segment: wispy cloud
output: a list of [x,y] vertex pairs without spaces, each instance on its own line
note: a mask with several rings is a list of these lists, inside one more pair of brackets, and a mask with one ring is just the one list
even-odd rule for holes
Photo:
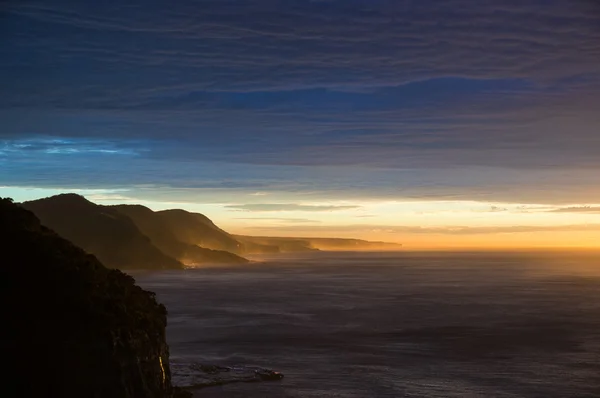
[[266,204],[251,204],[229,205],[224,207],[235,210],[251,212],[280,212],[284,211],[289,212],[326,212],[357,209],[361,206],[347,205],[308,205],[296,204],[274,203],[270,203]]
[[[113,68],[135,65],[151,66],[167,64],[178,67],[174,73],[164,75],[151,90],[147,87],[135,87],[137,91],[161,91],[173,93],[184,84],[184,91],[216,88],[234,90],[273,90],[311,86],[390,86],[441,76],[468,76],[480,78],[536,76],[539,80],[563,77],[567,71],[594,73],[599,50],[595,45],[600,35],[597,28],[598,15],[587,1],[568,7],[561,1],[497,4],[461,0],[413,2],[379,2],[367,5],[359,3],[291,1],[285,8],[272,1],[251,1],[242,3],[205,2],[200,13],[196,2],[183,0],[173,10],[129,0],[128,14],[120,7],[85,1],[75,4],[65,0],[54,2],[52,6],[39,2],[13,3],[7,12],[28,22],[72,27],[84,34],[78,42],[67,40],[54,44],[59,52],[86,56]],[[190,81],[188,73],[176,80],[177,74],[190,68],[210,74]],[[104,40],[102,34],[130,38],[134,41]],[[31,48],[37,44],[25,42]]]
[[236,217],[235,220],[258,221],[270,221],[283,223],[288,224],[316,224],[320,223],[319,221],[310,219],[298,218],[293,218],[271,217]]
[[0,156],[41,154],[54,155],[76,155],[80,154],[123,155],[136,155],[144,150],[140,147],[135,148],[130,144],[119,142],[119,143],[103,140],[79,139],[75,140],[71,139],[57,138],[31,138],[11,140],[6,140],[0,143]]
[[[285,4],[272,0],[235,2],[182,0],[170,8],[137,0],[113,2],[55,0],[50,3],[36,0],[24,2],[12,1],[4,8],[0,66],[0,140],[1,184],[55,184],[94,187],[154,184],[165,192],[151,194],[180,196],[182,191],[223,190],[237,194],[284,191],[319,199],[363,197],[386,198],[466,198],[527,203],[591,203],[600,197],[596,182],[600,159],[600,119],[596,116],[600,103],[600,13],[595,1],[550,0],[545,2],[448,0],[444,1],[317,1],[291,0]],[[28,142],[41,134],[65,141],[52,143]],[[95,163],[73,161],[77,155],[103,157]]]
[[[600,224],[574,224],[570,225],[548,226],[524,226],[520,225],[510,226],[484,227],[455,226],[435,227],[396,226],[376,225],[352,225],[336,227],[317,225],[295,227],[295,231],[299,233],[313,233],[317,232],[328,233],[354,233],[363,234],[367,233],[388,234],[396,234],[449,235],[461,236],[474,235],[511,234],[545,232],[561,232],[584,231],[600,231]],[[256,226],[252,229],[261,230],[281,231],[287,227],[270,226]]]
[[551,210],[551,212],[566,213],[600,213],[600,206],[570,206],[568,207],[562,207]]

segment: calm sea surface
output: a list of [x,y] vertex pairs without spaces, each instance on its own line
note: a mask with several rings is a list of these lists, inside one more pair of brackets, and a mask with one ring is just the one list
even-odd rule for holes
[[286,377],[282,382],[241,384],[197,390],[196,397],[466,397],[600,397],[600,253],[585,252],[427,253],[320,253],[263,258],[251,265],[195,269],[135,276],[139,284],[153,291],[169,310],[168,338],[173,361],[189,361],[227,365],[256,365],[282,371]]

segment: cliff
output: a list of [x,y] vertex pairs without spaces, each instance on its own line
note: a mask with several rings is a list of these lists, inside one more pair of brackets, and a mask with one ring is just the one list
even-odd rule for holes
[[[116,205],[109,207],[127,216],[134,222],[141,232],[151,239],[152,243],[169,256],[171,256],[186,264],[221,263],[246,263],[248,260],[233,253],[222,250],[213,250],[179,240],[177,235],[174,231],[179,229],[175,222],[170,222],[164,212],[155,212],[145,206],[137,205]],[[212,225],[214,229],[208,231],[212,234],[217,232],[229,239],[226,233],[216,227],[207,217],[205,223],[202,223],[203,229],[199,233],[205,231],[206,224]],[[186,212],[190,217],[203,216],[199,214]],[[233,244],[228,242],[230,247]]]
[[242,245],[236,239],[226,232],[216,226],[212,221],[202,214],[190,212],[179,209],[174,209],[156,212],[173,232],[179,241],[215,250],[222,250],[234,253],[242,253]]
[[140,268],[147,269],[180,269],[185,265],[196,265],[222,263],[239,264],[249,262],[240,255],[251,254],[264,254],[284,252],[307,252],[321,250],[369,251],[402,249],[399,244],[351,239],[323,238],[261,237],[232,235],[220,228],[204,215],[179,209],[155,211],[141,205],[120,205],[106,206],[95,204],[78,195],[72,194],[64,194],[24,203],[22,205],[36,214],[44,224],[82,248],[98,257],[106,266],[122,269]]
[[169,363],[169,350],[165,341],[166,309],[155,301],[154,295],[135,285],[133,278],[117,270],[106,268],[94,257],[40,224],[39,220],[30,212],[6,199],[0,199],[0,240],[2,244],[1,291],[4,305],[1,343],[4,363],[3,396],[125,398],[167,398],[173,396]]
[[23,207],[31,211],[41,220],[42,224],[51,228],[61,236],[69,240],[86,251],[95,255],[102,263],[111,268],[128,269],[136,268],[153,269],[183,269],[183,264],[174,258],[167,255],[154,245],[149,238],[142,233],[130,218],[108,207],[97,205],[78,195],[72,194],[63,194],[47,198],[21,203]]

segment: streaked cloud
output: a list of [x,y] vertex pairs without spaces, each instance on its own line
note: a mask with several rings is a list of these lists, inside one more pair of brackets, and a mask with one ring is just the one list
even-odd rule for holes
[[[130,75],[140,72],[131,68],[142,64],[146,69],[163,68],[154,85],[130,84],[135,91],[121,90],[124,100],[144,94],[164,93],[174,96],[205,90],[254,91],[291,89],[310,87],[386,87],[443,76],[535,78],[540,81],[561,78],[568,74],[596,73],[598,27],[598,13],[593,1],[579,1],[567,4],[560,0],[492,3],[464,0],[384,2],[376,1],[368,4],[354,1],[315,2],[291,0],[283,7],[275,0],[246,1],[233,3],[212,1],[179,1],[177,7],[169,9],[137,0],[127,1],[127,12],[119,5],[82,1],[75,4],[62,0],[49,5],[43,2],[13,2],[6,10],[8,15],[34,26],[18,42],[37,50],[40,42],[28,40],[37,35],[42,26],[65,27],[82,33],[78,39],[65,35],[65,40],[54,44],[53,50],[74,57],[85,57],[109,68],[99,73],[121,72]],[[88,99],[101,104],[106,96]],[[69,61],[56,57],[51,59],[58,64]],[[198,72],[192,80],[188,70],[192,68]],[[107,87],[102,93],[109,94],[113,87]],[[53,34],[61,35],[57,28]]]
[[140,147],[136,147],[129,143],[116,143],[108,141],[87,139],[79,139],[75,140],[71,139],[55,138],[28,138],[24,139],[6,140],[0,143],[0,156],[19,155],[67,155],[90,154],[115,155],[136,155],[145,150]]
[[308,205],[284,203],[257,203],[254,204],[227,205],[226,208],[243,211],[254,212],[326,212],[359,209],[361,206],[347,205]]
[[[541,212],[592,214],[597,210],[575,208],[574,203],[599,203],[600,132],[600,10],[595,1],[475,1],[467,0],[349,1],[263,0],[238,1],[182,0],[172,7],[136,0],[113,2],[55,0],[51,3],[34,0],[3,5],[0,70],[0,167],[0,185],[73,189],[128,189],[131,200],[176,203],[240,203],[228,209],[251,212],[314,212],[322,216],[359,207],[307,205],[301,203],[347,203],[394,200],[503,202],[522,205],[523,216]],[[503,204],[473,211],[474,217],[517,212]]]
[[271,217],[236,217],[235,220],[252,221],[257,222],[261,222],[265,221],[270,222],[277,222],[287,224],[318,224],[320,221],[310,219],[300,218]]
[[[509,226],[478,227],[462,226],[428,227],[404,226],[374,225],[350,225],[342,227],[336,227],[317,225],[304,226],[295,228],[299,233],[303,232],[308,233],[357,233],[361,234],[368,233],[397,235],[408,234],[439,235],[480,235],[534,233],[543,232],[593,231],[600,231],[600,224],[573,224],[571,225],[541,226],[525,226],[521,225]],[[255,226],[251,228],[255,230],[276,231],[288,231],[287,227],[269,226]]]
[[600,206],[571,206],[567,207],[563,207],[552,210],[551,209],[552,212],[567,213],[600,213]]

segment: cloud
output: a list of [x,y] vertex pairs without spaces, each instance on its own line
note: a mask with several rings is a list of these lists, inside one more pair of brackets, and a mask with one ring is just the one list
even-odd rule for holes
[[[573,224],[571,225],[545,226],[522,226],[518,225],[512,226],[482,227],[457,226],[437,227],[399,226],[373,225],[354,225],[335,227],[318,225],[300,226],[293,228],[296,233],[355,233],[362,233],[411,234],[460,236],[473,235],[514,234],[524,233],[551,232],[595,231],[600,231],[600,224]],[[273,231],[286,230],[285,227],[269,226],[256,226],[252,229],[261,230],[269,230]]]
[[[565,76],[565,70],[576,68],[578,73],[596,72],[598,28],[598,14],[590,11],[591,2],[577,2],[567,7],[563,1],[491,3],[465,0],[384,2],[380,1],[367,5],[361,2],[325,2],[289,1],[284,8],[275,0],[235,3],[204,1],[201,8],[193,1],[182,1],[170,10],[136,1],[127,1],[127,8],[86,1],[76,4],[62,0],[49,6],[40,2],[15,3],[7,9],[10,16],[29,23],[73,28],[81,33],[79,41],[69,37],[55,45],[59,52],[77,56],[84,55],[113,68],[141,65],[146,68],[172,66],[177,69],[165,71],[156,89],[173,92],[182,84],[188,89],[190,80],[176,79],[179,72],[193,68],[202,72],[192,83],[196,89],[216,89],[236,91],[347,85],[361,87],[397,85],[439,76],[466,76],[482,78],[535,76],[540,80]],[[112,48],[106,39],[110,36],[116,39]],[[24,41],[28,47],[36,48],[36,43]]]
[[31,138],[0,142],[0,156],[18,155],[38,155],[42,154],[53,155],[90,155],[94,154],[105,155],[136,155],[144,150],[143,148],[135,147],[131,144],[121,142],[117,143],[98,140],[77,140],[54,138]]
[[551,210],[551,212],[570,213],[600,213],[600,206],[570,206],[568,207],[563,207]]
[[[381,88],[395,87],[449,77],[497,81],[505,86],[504,92],[514,90],[515,81],[523,79],[541,84],[583,88],[588,86],[585,76],[596,76],[600,50],[596,45],[600,40],[599,15],[591,12],[584,1],[568,6],[562,0],[554,0],[540,4],[532,3],[495,4],[466,0],[357,3],[292,1],[284,7],[276,1],[251,1],[233,6],[228,2],[205,1],[200,8],[196,2],[183,0],[170,10],[133,0],[126,1],[126,7],[83,1],[77,4],[58,0],[51,7],[41,2],[12,3],[6,12],[12,22],[2,43],[9,56],[4,58],[5,83],[16,90],[2,100],[7,106],[60,105],[62,109],[192,109],[227,102],[226,93],[273,93],[312,89],[365,93]],[[51,65],[62,70],[76,63],[82,67],[75,73],[56,74],[49,81],[41,68]],[[31,80],[13,80],[23,73],[23,66],[34,67]],[[261,107],[262,101],[254,103],[229,103],[233,107]],[[281,105],[295,101],[293,96],[287,96]],[[64,33],[69,28],[78,35]]]
[[0,157],[0,186],[32,186],[68,189],[128,189],[141,200],[173,201],[178,202],[231,203],[232,198],[243,199],[244,203],[263,203],[265,197],[248,195],[257,191],[270,193],[268,203],[341,204],[357,204],[373,201],[395,201],[402,200],[423,201],[466,200],[482,202],[527,204],[521,211],[544,212],[560,206],[570,206],[574,203],[600,203],[600,188],[597,184],[597,171],[576,169],[571,171],[490,169],[469,168],[419,169],[398,170],[382,168],[364,168],[361,164],[339,167],[283,166],[279,165],[265,166],[240,163],[155,159],[144,156],[94,156],[92,161],[89,156],[64,156],[13,153]]
[[345,210],[359,209],[361,206],[345,205],[307,205],[295,204],[273,203],[267,204],[252,204],[230,205],[225,206],[226,208],[243,211],[254,212],[279,212],[283,211],[298,212],[327,212]]
[[[325,198],[460,198],[538,203],[589,203],[600,196],[593,177],[600,165],[600,121],[596,115],[600,102],[600,13],[595,1],[575,0],[474,2],[470,0],[424,1],[303,1],[254,0],[241,2],[183,0],[168,8],[138,0],[111,2],[55,0],[51,3],[33,0],[3,6],[0,72],[0,121],[0,139],[7,143],[0,154],[1,167],[11,172],[0,177],[0,184],[84,184],[99,187],[154,183],[172,197],[211,189],[239,193],[285,191]],[[74,144],[45,144],[28,148],[17,146],[42,135]],[[94,163],[72,161],[75,155],[109,155],[111,159]]]
[[270,217],[245,217],[240,218],[234,218],[235,220],[258,221],[271,221],[284,223],[289,224],[315,224],[320,222],[320,221],[308,219],[298,218],[292,218]]
[[572,225],[546,226],[513,226],[491,227],[469,227],[465,226],[447,227],[434,228],[414,227],[393,228],[385,230],[390,232],[399,233],[437,234],[448,235],[468,235],[491,234],[508,234],[521,233],[544,232],[577,231],[600,231],[600,224],[574,224]]

